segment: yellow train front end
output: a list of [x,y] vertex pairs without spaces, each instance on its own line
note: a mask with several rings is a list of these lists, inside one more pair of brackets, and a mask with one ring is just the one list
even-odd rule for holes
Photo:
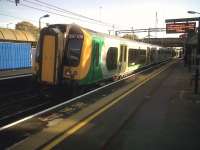
[[40,33],[40,37],[38,43],[36,51],[35,62],[33,66],[34,75],[38,82],[50,85],[55,85],[59,83],[61,78],[62,78],[62,61],[64,45],[65,37],[67,26],[63,25],[64,26],[59,25],[55,25],[42,29]]
[[90,33],[82,28],[76,25],[72,24],[72,25],[63,26],[59,25],[52,25],[46,28],[42,29],[40,33],[40,37],[37,48],[36,53],[36,58],[35,63],[33,66],[34,74],[38,82],[42,84],[51,85],[56,85],[61,83],[72,82],[78,82],[86,77],[90,68],[92,48],[92,42]]
[[74,25],[69,28],[68,37],[66,43],[64,52],[63,71],[63,78],[65,82],[72,81],[74,82],[79,81],[85,78],[87,75],[90,68],[91,60],[92,46],[92,42],[90,34],[88,32],[76,25]]

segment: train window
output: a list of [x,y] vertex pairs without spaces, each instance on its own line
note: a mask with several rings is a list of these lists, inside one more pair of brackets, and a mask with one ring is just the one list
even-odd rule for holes
[[68,49],[69,55],[68,60],[69,58],[70,65],[74,66],[78,66],[80,61],[81,50],[82,44],[82,39],[72,38],[70,38],[68,42]]
[[123,46],[120,46],[120,55],[119,62],[122,62],[122,57],[123,53],[124,49],[123,51]]
[[117,69],[117,63],[118,53],[118,49],[115,47],[110,47],[108,50],[106,60],[106,65],[108,70],[113,70]]
[[131,66],[136,64],[138,59],[138,55],[139,53],[137,52],[140,52],[136,49],[129,49],[128,52],[128,66]]
[[75,26],[71,27],[73,28],[70,28],[65,47],[64,61],[64,65],[76,67],[79,65],[80,61],[82,46],[84,38],[84,36],[82,32],[79,27]]
[[[125,62],[127,58],[127,46],[125,45],[121,45],[120,48],[120,55],[119,62],[125,61],[123,62]],[[122,61],[122,59],[123,59],[123,60]]]
[[125,46],[124,49],[125,50],[124,53],[124,60],[126,63],[127,53],[127,46]]
[[142,56],[146,55],[146,50],[144,49],[140,49],[140,55],[144,55]]
[[64,61],[65,65],[73,66],[75,67],[79,65],[80,61],[81,52],[83,41],[83,36],[82,34],[78,34],[74,33],[76,34],[69,34],[68,41],[66,45],[65,52],[65,57]]

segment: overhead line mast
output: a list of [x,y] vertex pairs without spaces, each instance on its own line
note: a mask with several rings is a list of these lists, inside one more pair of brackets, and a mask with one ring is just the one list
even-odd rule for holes
[[20,0],[15,0],[16,7],[20,2]]

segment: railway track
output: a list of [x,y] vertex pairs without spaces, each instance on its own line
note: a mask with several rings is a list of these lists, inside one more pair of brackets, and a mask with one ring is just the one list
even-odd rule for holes
[[[117,83],[118,84],[127,84],[120,81],[124,81],[129,79],[134,76],[134,77],[139,74],[144,73],[159,67],[160,66],[166,63],[167,62],[163,62],[158,64],[147,67],[146,66],[143,70],[137,71],[137,73],[131,75],[126,77],[126,78],[113,82],[105,82],[108,84],[103,84],[99,87],[97,87],[97,85],[95,90],[93,86],[91,89],[87,89],[86,92],[79,96],[75,97],[71,95],[67,94],[62,94],[66,91],[70,89],[60,88],[56,90],[60,92],[54,92],[56,91],[51,89],[48,91],[47,89],[42,95],[37,93],[33,94],[23,95],[19,96],[22,98],[18,98],[12,97],[7,103],[0,105],[1,112],[0,115],[0,131],[5,129],[22,121],[32,117],[42,114],[45,112],[53,110],[63,105],[68,104],[69,104],[69,107],[75,107],[71,110],[74,110],[69,113],[69,116],[80,109],[73,104],[75,102],[81,97],[89,95],[95,92],[100,90]],[[118,85],[110,91],[104,92],[102,96],[108,95],[109,94],[113,91],[118,89],[120,86]],[[95,102],[96,101],[90,100],[92,101],[89,101],[84,104],[85,106]],[[131,79],[131,82],[135,80],[136,79]],[[53,90],[53,95],[52,93]]]
[[[24,117],[31,115],[49,107],[51,107],[71,97],[64,95],[66,96],[65,98],[63,94],[62,97],[60,94],[55,92],[55,93],[52,94],[52,90],[54,89],[48,88],[50,89],[39,90],[41,91],[34,89],[28,90],[12,93],[9,97],[7,94],[4,98],[3,102],[1,102],[0,107],[1,112],[0,113],[0,126],[4,126],[5,125],[13,122]],[[63,99],[60,98],[63,97]]]
[[0,95],[0,97],[1,101],[5,99],[7,100],[8,97],[15,97],[19,95],[23,95],[23,93],[28,93],[29,90],[31,92],[33,89],[32,78],[30,77],[22,77],[20,78],[8,79],[4,80],[0,80],[0,92],[1,90]]

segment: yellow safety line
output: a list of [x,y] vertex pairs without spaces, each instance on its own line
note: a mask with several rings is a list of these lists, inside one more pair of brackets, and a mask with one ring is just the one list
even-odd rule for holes
[[170,67],[173,63],[171,64],[160,71],[151,76],[147,79],[143,81],[135,87],[131,89],[122,95],[115,99],[115,100],[108,104],[104,107],[96,112],[90,116],[89,116],[79,123],[67,131],[62,135],[43,148],[41,149],[46,150],[47,150],[51,149],[57,145],[65,139],[67,138],[86,125],[91,121],[108,109],[113,106],[113,105],[117,103],[128,95],[132,92],[136,90],[138,88],[143,85],[150,80],[156,76]]

